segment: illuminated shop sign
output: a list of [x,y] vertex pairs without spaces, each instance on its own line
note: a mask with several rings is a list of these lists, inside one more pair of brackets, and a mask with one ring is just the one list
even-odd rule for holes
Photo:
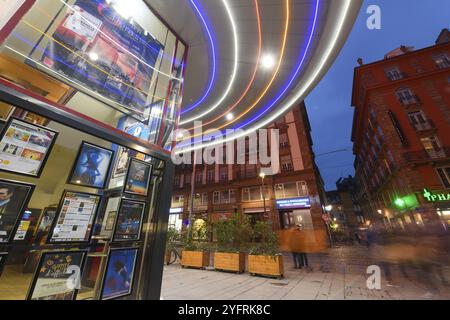
[[424,189],[424,191],[423,195],[426,200],[430,202],[437,202],[446,201],[450,201],[450,193],[433,193],[426,189]]
[[183,210],[183,208],[171,208],[169,213],[172,214],[181,213]]
[[309,197],[299,197],[301,198],[281,199],[276,201],[276,203],[277,209],[281,209],[300,208],[311,208],[311,205]]

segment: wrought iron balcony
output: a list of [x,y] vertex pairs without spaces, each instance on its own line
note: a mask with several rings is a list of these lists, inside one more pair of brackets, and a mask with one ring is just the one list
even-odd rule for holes
[[422,103],[419,97],[415,95],[413,95],[407,98],[398,98],[400,103],[404,106],[408,106],[421,105]]
[[391,81],[395,81],[403,79],[407,77],[407,74],[403,72],[395,72],[397,73],[392,73],[388,75],[387,76],[388,80]]
[[413,124],[413,126],[415,129],[415,130],[419,132],[431,130],[435,129],[435,127],[434,123],[430,120],[426,120],[425,122],[417,123]]
[[441,160],[445,160],[449,158],[450,158],[450,147],[445,147],[438,149],[434,150],[430,150],[414,151],[404,153],[404,157],[407,162],[424,162]]

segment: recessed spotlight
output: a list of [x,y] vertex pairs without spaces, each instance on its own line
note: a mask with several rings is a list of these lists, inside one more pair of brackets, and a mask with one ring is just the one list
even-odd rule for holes
[[275,59],[273,55],[271,54],[266,54],[262,57],[261,62],[261,64],[264,69],[271,69],[274,67],[275,63]]
[[229,113],[226,115],[226,119],[229,121],[233,119],[234,117],[235,116],[231,113]]
[[94,52],[90,52],[89,54],[89,58],[93,61],[97,61],[99,58],[98,54]]

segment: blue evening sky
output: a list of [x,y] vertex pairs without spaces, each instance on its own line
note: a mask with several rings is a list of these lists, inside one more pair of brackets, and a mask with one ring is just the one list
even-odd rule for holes
[[[383,59],[386,53],[402,45],[413,46],[417,49],[433,45],[438,35],[443,28],[450,28],[450,0],[365,0],[358,19],[343,49],[332,67],[322,81],[306,99],[306,103],[311,124],[316,160],[324,180],[326,190],[332,190],[336,188],[335,183],[340,177],[354,174],[351,134],[353,111],[351,100],[353,71],[357,64],[357,58],[360,57],[367,63]],[[381,30],[369,30],[366,26],[366,21],[369,16],[366,12],[369,5],[378,5],[381,9],[382,19]],[[348,149],[347,151],[334,153],[327,155],[321,155],[338,149]]]

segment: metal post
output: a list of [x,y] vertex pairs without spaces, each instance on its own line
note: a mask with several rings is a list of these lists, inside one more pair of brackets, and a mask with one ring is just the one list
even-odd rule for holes
[[195,185],[196,165],[197,150],[194,150],[193,158],[193,166],[191,178],[191,186],[189,202],[188,209],[188,222],[189,220],[188,229],[188,238],[189,240],[192,235],[192,229],[193,209],[194,199]]
[[264,176],[262,179],[262,187],[263,201],[264,211],[264,215],[266,215],[266,204],[265,195],[265,191]]

